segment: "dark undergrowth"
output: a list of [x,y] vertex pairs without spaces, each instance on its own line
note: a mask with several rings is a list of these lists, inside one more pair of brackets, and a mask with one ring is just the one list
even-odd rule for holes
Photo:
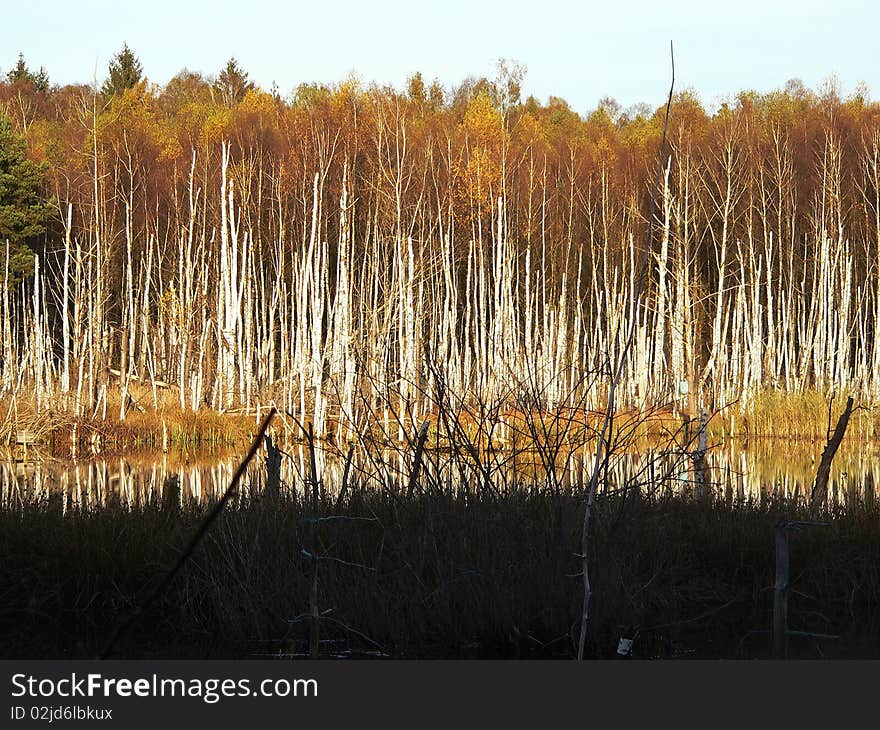
[[[353,489],[342,499],[323,493],[320,503],[318,581],[322,657],[469,658],[569,658],[575,656],[581,603],[578,549],[583,507],[577,494],[514,488],[501,494],[431,491],[407,498],[401,492]],[[763,658],[769,655],[774,573],[774,525],[780,517],[806,518],[795,504],[775,501],[745,502],[717,499],[709,505],[673,495],[648,497],[632,492],[598,498],[591,544],[593,597],[587,650],[592,658],[614,658],[620,637],[635,637],[633,656],[641,658]],[[192,503],[165,509],[161,504],[86,512],[52,502],[4,507],[0,513],[0,654],[6,658],[87,658],[100,655],[116,628],[132,614],[177,558],[209,509]],[[299,492],[271,500],[231,503],[171,585],[118,642],[113,656],[128,658],[241,657],[308,655],[313,505]],[[838,635],[839,639],[791,637],[790,657],[880,657],[880,512],[871,504],[842,513],[824,515],[830,526],[805,528],[791,533],[790,627],[798,631]]]

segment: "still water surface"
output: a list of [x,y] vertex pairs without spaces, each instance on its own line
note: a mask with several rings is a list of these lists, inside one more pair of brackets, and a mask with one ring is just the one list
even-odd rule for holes
[[[180,500],[200,502],[222,494],[230,482],[241,455],[234,452],[163,452],[146,451],[74,461],[54,458],[31,451],[26,461],[0,461],[0,501],[6,505],[55,498],[65,510],[73,506],[91,509],[107,507],[133,507],[160,498],[168,481],[180,483]],[[727,441],[711,446],[707,455],[709,479],[716,494],[729,498],[757,498],[764,496],[804,497],[810,492],[824,443],[764,439],[747,442]],[[498,488],[520,485],[576,486],[588,481],[592,455],[583,451],[557,455],[553,461],[534,452],[480,456],[478,461],[467,455],[452,457],[441,452],[426,452],[419,483],[455,488],[464,481],[475,485],[489,481]],[[646,448],[639,452],[617,455],[611,461],[609,479],[603,488],[611,490],[626,486],[680,492],[694,489],[693,463],[688,454]],[[873,502],[880,479],[880,442],[857,441],[843,445],[834,460],[829,485],[829,501],[843,507]],[[380,488],[385,485],[406,490],[413,461],[412,450],[366,450],[354,447],[348,472],[349,484]],[[310,471],[308,454],[303,447],[292,447],[283,454],[281,469],[282,488],[300,492],[306,487]],[[317,466],[323,487],[334,493],[342,483],[347,454],[328,446],[317,451]],[[264,451],[252,463],[239,491],[244,498],[258,494],[264,486]]]

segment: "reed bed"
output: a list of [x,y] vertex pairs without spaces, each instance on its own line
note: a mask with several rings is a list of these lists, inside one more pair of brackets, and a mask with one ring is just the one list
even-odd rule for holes
[[[53,407],[37,409],[31,398],[0,398],[0,412],[7,416],[0,424],[0,443],[13,444],[22,431],[57,455],[106,453],[133,448],[193,448],[198,449],[240,446],[251,440],[261,410],[220,411],[206,406],[197,410],[183,409],[169,395],[155,408],[141,391],[144,408],[129,407],[124,420],[117,417],[122,392],[109,388],[107,414],[77,414],[60,402]],[[581,447],[595,439],[601,413],[584,408],[558,408],[553,411],[471,407],[416,414],[375,413],[355,430],[344,429],[331,417],[327,422],[323,438],[344,450],[345,443],[362,441],[377,444],[406,442],[425,420],[430,424],[427,446],[450,449],[463,442],[514,452],[538,446]],[[767,391],[755,395],[744,411],[729,406],[710,415],[708,434],[716,441],[733,437],[778,437],[823,441],[844,403],[818,391],[799,392]],[[624,409],[616,416],[614,428],[620,440],[630,445],[692,435],[696,424],[691,414],[668,403],[641,409]],[[855,409],[847,432],[860,440],[875,440],[880,432],[880,412],[865,406]],[[295,429],[276,428],[276,437],[290,441],[302,441]]]
[[[799,393],[786,393],[779,391],[764,391],[752,401],[741,422],[741,432],[749,435],[762,436],[777,436],[781,434],[791,437],[824,440],[832,429],[847,399],[814,391]],[[876,408],[863,406],[854,411],[847,431],[863,439],[875,439],[880,433],[880,412]]]
[[[449,491],[429,486],[407,498],[399,484],[382,489],[353,483],[342,495],[321,488],[318,502],[320,653],[321,657],[570,658],[576,650],[579,607],[577,546],[582,514],[581,494],[577,490],[513,487],[493,492],[464,483]],[[768,656],[773,574],[773,525],[782,514],[791,519],[806,514],[798,502],[777,500],[692,502],[689,498],[632,490],[599,496],[595,509],[592,574],[595,593],[587,655],[597,658],[614,657],[619,637],[635,635],[634,655],[640,658],[748,658]],[[158,500],[128,509],[62,509],[52,498],[0,511],[0,644],[4,657],[72,658],[98,655],[117,626],[127,619],[177,557],[212,505],[182,499],[180,503]],[[223,513],[187,566],[117,647],[121,657],[236,657],[308,655],[313,504],[302,486],[282,485],[279,495],[239,499]],[[841,635],[838,640],[792,639],[792,656],[879,657],[880,513],[874,504],[824,514],[831,526],[801,531],[792,537],[792,593],[789,625],[800,630]]]

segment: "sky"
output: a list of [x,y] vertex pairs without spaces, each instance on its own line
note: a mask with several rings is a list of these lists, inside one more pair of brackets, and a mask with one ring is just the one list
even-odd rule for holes
[[816,90],[834,75],[846,95],[864,81],[872,99],[880,99],[880,3],[851,0],[728,0],[720,4],[709,0],[606,0],[602,2],[561,0],[503,1],[458,0],[420,3],[415,0],[313,0],[309,2],[271,2],[267,0],[152,0],[143,3],[112,0],[19,1],[3,10],[5,32],[0,33],[0,72],[7,73],[22,52],[30,69],[45,67],[53,84],[103,82],[110,59],[126,41],[139,58],[149,81],[163,85],[183,68],[215,76],[233,55],[256,83],[268,91],[274,82],[284,96],[303,82],[337,83],[355,74],[362,82],[402,87],[414,71],[451,89],[468,76],[494,78],[498,58],[514,60],[527,68],[522,92],[545,102],[550,95],[563,98],[580,114],[595,108],[602,97],[614,97],[624,108],[641,101],[657,107],[664,102],[670,80],[669,43],[674,43],[677,90],[692,89],[709,109],[745,88],[763,92],[781,88],[793,77]]

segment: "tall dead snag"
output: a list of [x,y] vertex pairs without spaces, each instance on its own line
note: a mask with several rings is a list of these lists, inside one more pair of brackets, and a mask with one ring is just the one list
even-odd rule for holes
[[845,434],[852,411],[853,398],[849,397],[844,411],[839,418],[833,434],[828,439],[822,455],[811,495],[811,509],[816,510],[825,502],[827,495],[827,488],[831,464]]
[[[616,363],[608,361],[607,366],[611,376],[608,389],[607,403],[598,437],[598,442],[585,498],[584,515],[581,532],[581,552],[579,556],[582,570],[583,594],[577,657],[579,661],[583,659],[589,619],[590,600],[592,592],[589,574],[589,539],[592,511],[603,465],[607,465],[611,454],[610,433],[616,407],[615,401],[617,389],[620,383],[635,336],[635,318],[628,323],[628,330]],[[670,57],[672,68],[672,77],[666,107],[663,131],[658,157],[658,165],[649,203],[646,245],[641,258],[639,273],[632,296],[635,301],[640,300],[645,288],[645,278],[652,246],[656,198],[664,165],[669,117],[675,81],[675,74],[673,48],[670,41]]]

